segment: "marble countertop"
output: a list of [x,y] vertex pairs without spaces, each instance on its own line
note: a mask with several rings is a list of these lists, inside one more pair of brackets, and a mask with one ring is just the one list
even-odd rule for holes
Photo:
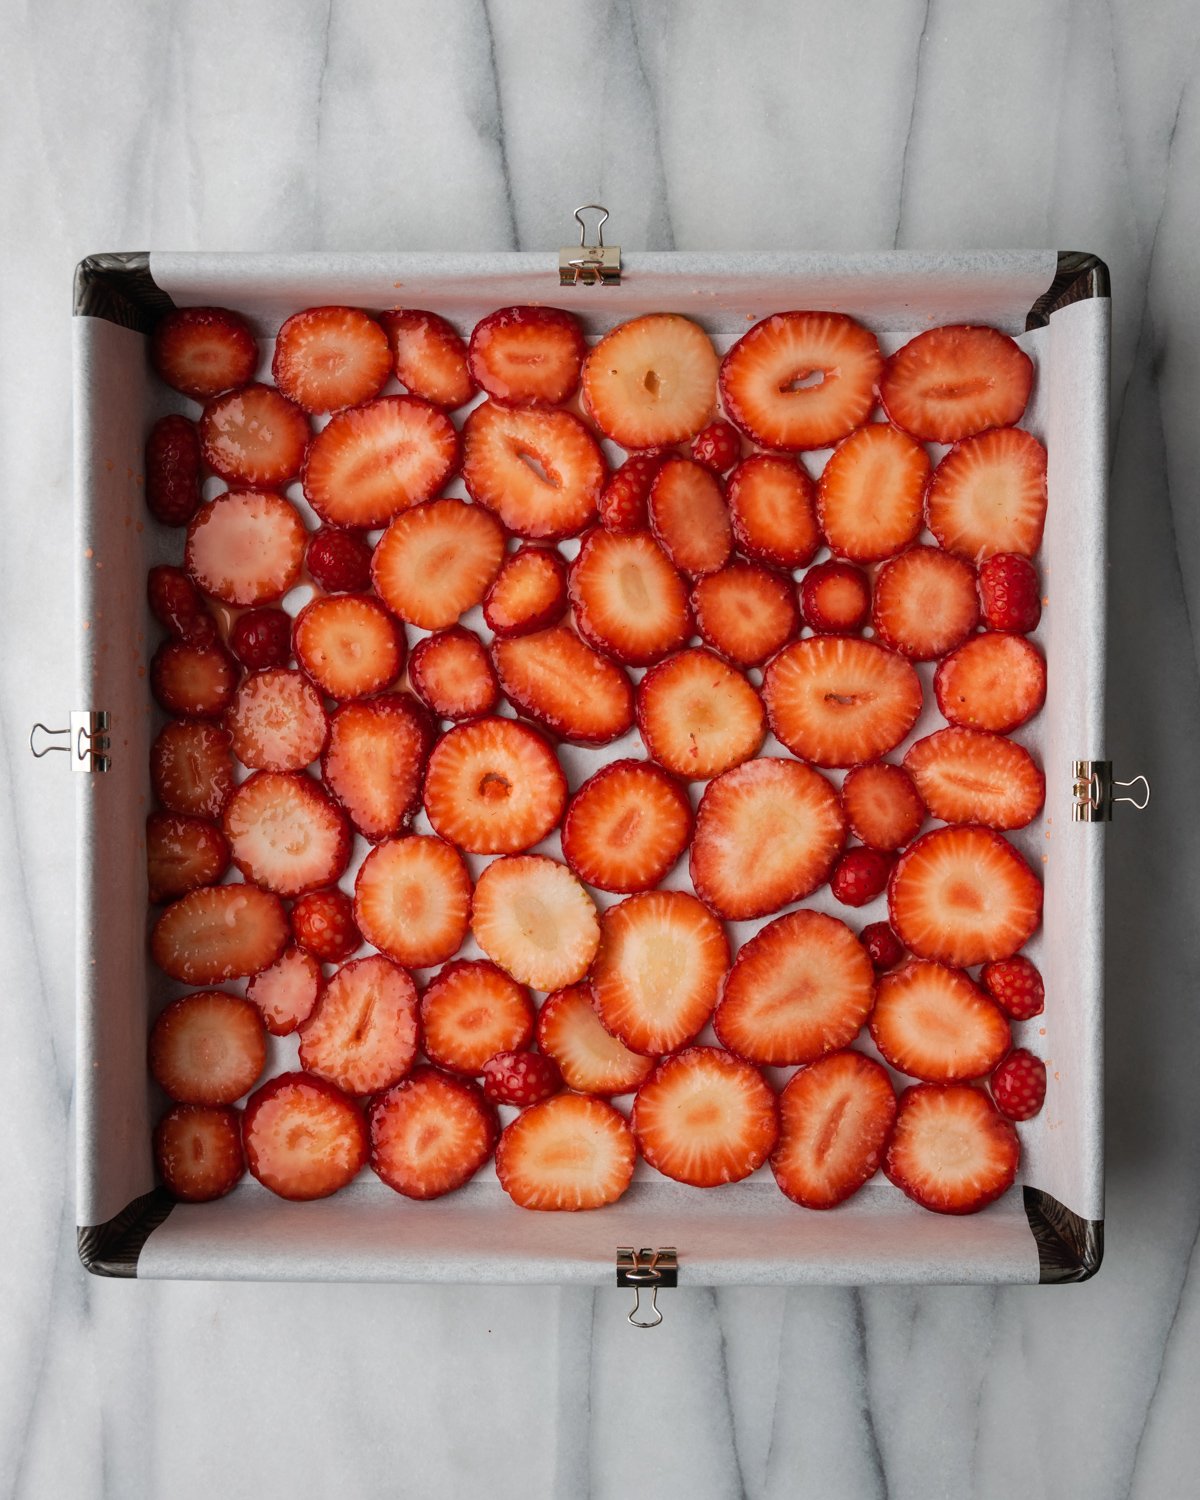
[[[7,978],[1,1053],[0,1491],[20,1497],[360,1496],[850,1500],[947,1497],[1190,1498],[1200,1469],[1200,1010],[1196,1003],[1200,850],[1178,790],[1194,783],[1200,728],[1200,505],[1200,77],[1200,7],[1185,0],[1013,4],[765,0],[737,14],[714,0],[480,0],[174,4],[117,0],[105,5],[4,6],[0,444],[6,477],[0,905]],[[567,237],[575,204],[598,199],[613,210],[613,238],[629,249],[935,249],[1048,246],[1097,252],[1111,267],[1113,293],[1109,745],[1118,773],[1145,772],[1156,788],[1150,811],[1117,818],[1108,833],[1106,1262],[1094,1281],[1071,1288],[687,1288],[664,1294],[665,1324],[647,1335],[624,1322],[628,1294],[606,1289],[134,1283],[89,1279],[76,1260],[72,1185],[74,804],[66,765],[29,759],[28,725],[62,716],[72,684],[70,279],[83,254],[121,249],[553,249]]]

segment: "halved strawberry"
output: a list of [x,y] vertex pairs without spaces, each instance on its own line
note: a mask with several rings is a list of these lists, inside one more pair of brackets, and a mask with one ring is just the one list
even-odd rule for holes
[[437,313],[413,309],[397,309],[381,312],[379,320],[387,335],[393,354],[396,377],[411,394],[444,409],[458,408],[470,400],[476,389],[468,368],[466,344],[454,327]]
[[201,991],[179,998],[167,1005],[156,1020],[149,1041],[149,1070],[167,1096],[182,1104],[229,1105],[252,1089],[266,1061],[266,1044],[262,1023],[254,1004],[240,996],[217,991]]
[[508,718],[492,717],[455,727],[440,739],[430,757],[424,784],[424,807],[435,832],[464,851],[479,854],[508,854],[521,852],[540,842],[557,824],[567,800],[567,783],[556,755],[538,730]]
[[663,1060],[639,1089],[632,1108],[631,1125],[644,1158],[663,1175],[698,1188],[743,1180],[767,1160],[779,1136],[779,1114],[776,1096],[755,1066],[717,1048],[702,1046],[687,1049]]
[[879,1063],[853,1050],[843,1050],[820,1059],[796,1073],[779,1096],[780,1136],[769,1162],[782,1193],[802,1207],[821,1210],[834,1207],[854,1194],[879,1169],[898,1109],[889,1074]]
[[818,634],[855,634],[861,631],[870,614],[871,596],[869,579],[861,569],[848,562],[831,559],[808,570],[801,584],[800,597],[805,622]]
[[682,891],[652,891],[632,896],[605,911],[601,917],[601,943],[590,977],[593,1003],[604,1027],[634,1051],[646,1056],[658,1056],[688,1044],[712,1016],[731,957],[722,924],[694,897]]
[[473,500],[497,514],[510,532],[531,539],[553,539],[576,535],[592,523],[608,474],[604,457],[589,429],[577,418],[562,410],[511,409],[488,400],[469,413],[463,428],[463,479]]
[[1009,1119],[1019,1121],[1031,1119],[1039,1113],[1043,1105],[1046,1091],[1046,1067],[1043,1061],[1024,1048],[1016,1048],[1006,1057],[991,1076],[990,1083],[993,1098],[999,1111]]
[[676,314],[651,314],[623,323],[604,336],[588,355],[583,368],[584,403],[603,434],[630,452],[682,442],[695,436],[706,424],[716,404],[717,356],[705,332],[695,323]]
[[601,768],[581,786],[572,798],[562,825],[562,856],[581,879],[602,890],[631,894],[656,886],[680,858],[690,839],[693,821],[692,810],[685,791],[672,777],[651,763],[622,758]]
[[146,821],[146,850],[149,900],[153,905],[169,902],[200,886],[216,884],[229,866],[230,855],[229,846],[221,832],[210,823],[198,818],[167,813],[151,813]]
[[568,1087],[579,1092],[609,1097],[634,1091],[656,1066],[656,1060],[631,1051],[603,1027],[592,1003],[590,988],[585,985],[561,990],[549,996],[539,1011],[537,1023],[537,1043],[542,1052],[555,1061]]
[[880,399],[891,420],[921,440],[949,444],[988,428],[1008,426],[1020,419],[1027,403],[1033,382],[1033,363],[1011,338],[987,326],[949,325],[926,330],[905,344],[888,360],[879,383]]
[[849,637],[817,636],[787,645],[765,668],[762,695],[774,734],[791,752],[815,765],[833,768],[848,768],[878,760],[905,739],[920,714],[923,702],[921,684],[911,663],[902,656],[869,641]]
[[909,772],[891,763],[879,762],[850,770],[843,781],[841,791],[842,803],[851,831],[868,848],[889,853],[910,842],[917,834],[926,815],[926,808]]
[[583,637],[597,649],[628,665],[645,666],[686,645],[692,629],[687,586],[648,531],[621,537],[597,527],[586,536],[570,571],[570,595],[576,626]]
[[766,734],[766,716],[759,694],[741,673],[707,650],[693,649],[679,653],[646,673],[637,691],[637,712],[639,729],[649,754],[666,770],[688,779],[706,780],[750,759],[759,751]]
[[943,548],[977,564],[997,554],[1016,554],[1030,559],[1042,540],[1047,502],[1047,452],[1033,436],[1019,428],[996,428],[955,444],[936,467],[925,497],[927,524]]
[[709,424],[693,439],[690,448],[692,458],[717,474],[724,474],[740,459],[742,450],[742,436],[727,422],[718,420]]
[[1019,954],[1007,960],[985,964],[979,976],[981,985],[1011,1018],[1024,1021],[1042,1013],[1044,1009],[1045,988],[1041,975],[1032,962]]
[[1031,822],[1045,800],[1045,778],[1025,748],[1002,736],[980,731],[953,727],[938,731],[914,743],[903,760],[932,816],[949,823],[978,823],[999,830],[1023,828]]
[[634,1137],[622,1114],[601,1100],[574,1093],[560,1093],[523,1111],[502,1132],[496,1150],[496,1172],[501,1185],[517,1205],[531,1210],[570,1211],[598,1208],[620,1198],[632,1179],[637,1154]]
[[523,1049],[531,1043],[536,1019],[528,990],[488,961],[455,961],[443,967],[426,988],[420,1004],[422,1048],[432,1062],[454,1073],[477,1077],[487,1061],[497,1053]]
[[475,382],[495,401],[508,406],[555,406],[567,400],[578,387],[581,367],[587,348],[579,323],[568,311],[540,306],[515,306],[498,309],[475,325],[469,345],[469,367]]
[[933,1211],[950,1214],[974,1213],[1001,1196],[1014,1182],[1021,1152],[1016,1130],[997,1110],[983,1089],[967,1084],[936,1085],[918,1084],[904,1091],[900,1098],[896,1122],[884,1157],[884,1170],[890,1181],[918,1204]]
[[330,526],[323,526],[308,538],[305,562],[311,579],[326,593],[361,592],[369,586],[372,549],[354,532]]
[[425,968],[444,962],[456,952],[467,934],[472,902],[471,880],[461,855],[450,845],[435,837],[410,836],[385,840],[368,854],[355,881],[355,922],[366,940],[396,962],[411,968]]
[[230,484],[267,489],[282,487],[301,472],[312,431],[302,410],[273,387],[254,382],[210,401],[200,417],[199,434],[203,459],[213,471]]
[[877,972],[885,971],[896,966],[904,958],[904,949],[890,927],[886,922],[871,923],[862,929],[860,940]]
[[297,943],[308,953],[327,963],[339,963],[352,956],[363,942],[354,921],[352,899],[341,889],[334,887],[307,893],[294,902],[290,915],[291,927]]
[[891,423],[867,422],[839,444],[825,465],[818,486],[817,512],[822,531],[835,555],[857,562],[874,562],[890,557],[917,539],[924,523],[923,500],[932,467],[922,443]]
[[619,536],[649,529],[648,499],[651,486],[659,470],[670,455],[662,452],[631,455],[610,478],[603,491],[598,504],[600,522],[606,530]]
[[785,1065],[808,1063],[853,1041],[871,1011],[875,995],[875,975],[870,959],[849,926],[835,918],[812,910],[799,910],[773,920],[740,948],[712,1021],[718,1038],[729,1050],[756,1064]]
[[289,898],[334,883],[344,871],[351,851],[352,835],[346,816],[318,782],[305,774],[258,771],[238,787],[224,810],[222,822],[234,863],[249,882]]
[[697,580],[690,599],[698,631],[706,643],[737,666],[744,668],[760,665],[799,631],[800,619],[794,586],[785,576],[755,563],[736,561],[719,571]]
[[501,636],[520,635],[545,628],[557,622],[566,612],[568,601],[567,565],[554,548],[526,545],[516,552],[508,555],[483,600],[484,620],[494,633]]
[[415,984],[408,972],[379,954],[345,963],[328,981],[312,1013],[300,1027],[299,1061],[307,1072],[333,1083],[352,1097],[375,1094],[396,1084],[410,1069],[417,1053],[419,1000]]
[[901,1072],[929,1083],[961,1082],[981,1078],[991,1072],[1012,1047],[1012,1036],[1006,1015],[960,970],[925,960],[910,960],[907,964],[880,977],[875,1007],[870,1019],[870,1034],[886,1061]]
[[492,642],[493,659],[503,692],[516,709],[568,741],[602,746],[624,735],[632,726],[634,718],[634,697],[631,683],[621,668],[591,648],[571,630],[558,626],[526,636]]
[[708,784],[698,809],[690,859],[690,872],[694,890],[710,909],[728,920],[745,920],[769,914],[810,894],[827,879],[845,838],[845,822],[835,789],[820,773],[798,762],[763,756],[724,773]]
[[505,557],[504,532],[487,510],[454,498],[444,498],[410,508],[391,522],[373,552],[372,577],[377,593],[398,618],[429,631],[454,625],[463,612],[482,602]]
[[368,696],[394,683],[403,668],[406,648],[403,630],[374,597],[361,594],[345,594],[313,599],[296,618],[293,637],[296,659],[325,695],[340,702]]
[[305,497],[322,520],[331,525],[361,530],[383,526],[406,509],[432,498],[456,469],[459,456],[459,437],[452,423],[439,408],[415,396],[392,394],[336,414],[310,444],[302,476]]
[[359,833],[373,842],[401,832],[420,808],[422,780],[435,732],[426,714],[408,694],[387,694],[367,702],[347,704],[338,709],[330,721],[328,744],[321,758],[322,774],[328,788],[338,800]]
[[168,713],[191,718],[217,718],[229,708],[237,685],[237,670],[222,645],[197,646],[181,641],[170,640],[162,642],[152,659],[150,670],[151,690],[156,700]]
[[1042,605],[1036,569],[1026,557],[1008,553],[996,553],[980,564],[978,574],[982,623],[990,630],[1026,633],[1036,629],[1040,619]]
[[238,313],[222,308],[189,307],[174,309],[159,321],[151,338],[150,357],[154,369],[169,386],[196,400],[204,401],[227,390],[245,385],[252,377],[258,364],[259,352],[253,335],[245,321]]
[[146,442],[145,459],[145,493],[147,506],[153,517],[164,526],[186,526],[201,503],[201,453],[198,431],[195,424],[182,415],[172,414],[159,419],[152,428]]
[[542,1101],[561,1091],[564,1085],[560,1070],[550,1057],[528,1051],[510,1051],[495,1054],[484,1063],[482,1071],[484,1095],[490,1102],[523,1108]]
[[890,862],[886,856],[875,850],[867,848],[856,848],[845,851],[839,858],[829,879],[831,893],[835,899],[846,905],[858,907],[868,904],[885,890],[890,872]]
[[918,546],[887,562],[876,577],[872,621],[881,643],[915,660],[933,660],[958,647],[974,631],[979,621],[975,571],[961,559],[934,547]]
[[288,1200],[306,1201],[328,1197],[352,1180],[367,1162],[367,1133],[359,1108],[333,1084],[305,1073],[293,1072],[279,1075],[262,1086],[248,1101],[242,1123],[244,1149],[250,1171],[267,1189]]
[[675,566],[693,578],[718,571],[729,559],[733,547],[730,515],[719,481],[707,468],[690,460],[675,457],[664,464],[652,483],[648,503],[650,522],[655,537]]
[[578,982],[588,971],[601,939],[595,904],[566,866],[544,855],[505,855],[487,866],[479,878],[474,895],[470,926],[483,953],[519,982],[546,993]]
[[959,968],[1010,958],[1028,941],[1040,922],[1043,896],[1042,886],[1020,853],[999,834],[985,828],[969,825],[937,829],[921,837],[902,854],[890,878],[888,897],[890,922],[900,940],[913,954]]
[[372,1101],[367,1112],[371,1167],[389,1187],[408,1198],[426,1200],[442,1196],[464,1185],[492,1154],[500,1129],[496,1110],[482,1096],[478,1088],[465,1080],[452,1078],[432,1067],[420,1066],[410,1076]]
[[245,1166],[241,1141],[241,1124],[238,1112],[228,1107],[181,1104],[175,1106],[161,1119],[154,1132],[153,1149],[155,1165],[168,1190],[176,1199],[186,1202],[205,1202],[214,1200],[229,1192],[244,1174]]
[[229,649],[237,660],[252,671],[263,670],[274,667],[286,667],[292,656],[292,617],[280,608],[262,607],[239,616],[229,634]]
[[166,724],[155,739],[150,758],[151,785],[155,796],[168,812],[210,819],[218,818],[233,789],[233,769],[230,751],[232,737],[228,731],[206,723],[171,721]]
[[475,719],[494,712],[500,697],[499,685],[490,656],[477,636],[459,625],[423,638],[414,648],[408,662],[409,683],[419,699],[439,718],[456,722]]
[[226,719],[232,736],[232,747],[239,760],[250,769],[284,772],[302,769],[320,756],[328,740],[329,723],[320,694],[300,671],[279,668],[246,675],[236,693]]
[[310,1015],[320,995],[324,982],[320,964],[314,955],[293,944],[287,947],[275,963],[252,976],[247,987],[247,998],[257,1007],[266,1030],[273,1035],[289,1035]]
[[343,306],[326,306],[307,309],[288,318],[277,332],[271,372],[279,390],[309,413],[322,413],[357,405],[377,395],[392,372],[392,356],[388,338],[380,324],[359,309]]
[[286,499],[269,492],[230,490],[204,505],[188,527],[185,564],[191,577],[206,594],[233,606],[249,606],[280,598],[298,580],[308,535],[297,511]]
[[726,412],[751,439],[768,449],[813,450],[833,445],[867,420],[873,408],[883,361],[875,336],[848,316],[839,313],[798,311],[775,314],[754,325],[725,355],[720,368],[721,397]]
[[816,485],[799,462],[781,455],[757,453],[743,461],[728,478],[727,499],[737,548],[748,557],[788,570],[808,566],[823,542],[816,515]]
[[942,715],[954,725],[1006,734],[1032,717],[1043,705],[1046,689],[1046,663],[1039,650],[1022,635],[992,631],[972,637],[940,663],[934,678],[934,692]]

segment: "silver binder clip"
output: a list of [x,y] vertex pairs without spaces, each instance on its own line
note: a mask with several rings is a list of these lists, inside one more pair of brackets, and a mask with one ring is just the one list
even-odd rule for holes
[[[1111,821],[1114,803],[1123,802],[1143,811],[1149,805],[1151,793],[1150,785],[1145,775],[1139,775],[1128,781],[1118,781],[1113,778],[1112,761],[1081,760],[1073,762],[1073,821],[1099,822]],[[1144,792],[1141,800],[1133,796],[1118,796],[1115,789],[1129,789],[1140,785]]]
[[[628,1321],[637,1328],[651,1328],[663,1323],[663,1314],[657,1307],[657,1292],[661,1287],[677,1287],[678,1259],[675,1247],[647,1248],[636,1250],[631,1247],[619,1247],[617,1251],[617,1286],[635,1288],[635,1304],[628,1316]],[[650,1289],[652,1296],[649,1320],[641,1318],[640,1296],[643,1289]]]
[[[41,758],[55,750],[70,753],[73,771],[84,773],[105,773],[111,768],[111,757],[106,753],[110,748],[108,711],[71,711],[69,728],[54,730],[38,722],[31,728],[29,741],[31,753],[36,758]],[[39,731],[51,739],[66,737],[68,743],[37,746],[36,737]]]
[[[579,247],[560,247],[560,286],[598,284],[607,286],[620,285],[621,276],[620,246],[605,246],[603,239],[603,225],[609,217],[608,211],[599,204],[588,204],[576,209],[574,216],[581,228]],[[590,246],[586,242],[586,224],[581,216],[586,209],[594,209],[602,215],[597,228],[597,244]]]

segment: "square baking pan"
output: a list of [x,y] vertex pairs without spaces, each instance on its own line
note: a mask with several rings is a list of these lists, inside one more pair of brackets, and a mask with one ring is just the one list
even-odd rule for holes
[[[1046,251],[943,254],[626,253],[617,281],[561,286],[554,254],[133,254],[90,256],[76,271],[74,335],[78,675],[71,744],[78,804],[77,1005],[78,1238],[82,1263],[95,1274],[154,1278],[606,1284],[617,1274],[620,1247],[674,1247],[680,1284],[1025,1283],[1083,1281],[1100,1266],[1103,1223],[1102,1093],[1104,822],[1110,796],[1104,737],[1106,460],[1110,309],[1106,268],[1091,255]],[[178,558],[179,536],[149,521],[143,498],[143,448],[151,423],[166,412],[197,410],[155,379],[147,362],[148,333],[175,304],[235,307],[252,321],[268,369],[273,336],[290,312],[336,301],[375,310],[401,305],[433,309],[465,332],[500,305],[546,302],[577,313],[591,339],[634,315],[673,310],[702,324],[721,353],[759,317],[804,307],[847,312],[875,331],[886,354],[921,330],[944,323],[987,323],[1014,336],[1035,362],[1034,396],[1022,421],[1049,449],[1049,507],[1040,564],[1048,604],[1035,638],[1049,661],[1046,708],[1015,735],[1044,765],[1047,803],[1036,821],[1011,837],[1045,881],[1044,925],[1027,949],[1047,980],[1045,1014],[1013,1030],[1047,1061],[1048,1091],[1042,1114],[1021,1126],[1022,1162],[1015,1187],[982,1213],[954,1218],[919,1209],[880,1175],[832,1212],[802,1210],[781,1195],[766,1166],[744,1182],[701,1191],[666,1180],[643,1162],[621,1201],[591,1213],[536,1214],[513,1206],[488,1165],[469,1185],[446,1198],[421,1204],[397,1196],[368,1170],[335,1197],[306,1205],[281,1201],[250,1178],[215,1204],[177,1205],[155,1181],[149,1142],[163,1102],[145,1067],[150,1019],[177,992],[150,963],[143,825],[150,803],[148,752],[162,716],[150,698],[148,664],[159,635],[144,599],[147,567]],[[600,752],[563,747],[562,758],[572,788],[604,760],[639,751],[635,734]],[[942,726],[929,688],[933,663],[920,667],[927,705],[909,740]],[[267,1074],[295,1066],[295,1037],[270,1039]],[[826,888],[804,904],[845,916]],[[881,901],[856,913],[861,925],[886,915]],[[731,924],[740,943],[763,923]],[[826,455],[803,456],[814,474]],[[665,883],[691,889],[679,870]]]

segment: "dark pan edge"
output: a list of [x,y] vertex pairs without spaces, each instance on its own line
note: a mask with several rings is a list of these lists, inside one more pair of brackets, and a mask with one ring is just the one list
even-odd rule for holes
[[175,307],[173,300],[156,285],[151,274],[149,251],[96,254],[86,257],[75,269],[73,315],[99,318],[149,335],[163,316]]
[[164,1187],[156,1187],[150,1192],[135,1199],[122,1211],[104,1224],[93,1226],[82,1226],[77,1229],[79,1257],[85,1269],[93,1275],[116,1278],[136,1278],[140,1252],[150,1234],[166,1220],[176,1201]]
[[1032,306],[1026,320],[1026,330],[1046,326],[1052,313],[1077,301],[1110,296],[1110,278],[1107,265],[1098,257],[1088,252],[1058,251],[1057,273],[1049,288]]
[[1074,1213],[1049,1194],[1026,1185],[1023,1189],[1024,1205],[1030,1228],[1037,1243],[1041,1284],[1067,1284],[1089,1280],[1101,1267],[1104,1245],[1104,1221],[1088,1221]]

